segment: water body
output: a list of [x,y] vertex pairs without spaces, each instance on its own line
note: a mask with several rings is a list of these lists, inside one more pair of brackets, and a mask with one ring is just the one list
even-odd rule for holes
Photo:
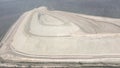
[[[28,11],[36,7],[43,6],[45,6],[52,10],[59,10],[72,12],[77,13],[86,14],[98,16],[109,17],[116,18],[120,18],[120,0],[0,0],[0,39],[2,38],[11,26],[12,25],[14,24],[17,19],[18,19],[20,15],[24,13],[26,11]],[[112,67],[106,66],[108,67],[88,67],[89,68],[114,68],[116,67]],[[87,68],[87,67],[83,67],[83,68]]]
[[77,13],[87,14],[91,15],[102,16],[109,17],[120,18],[120,0],[0,0],[0,38],[2,38],[8,30],[13,23],[14,25],[14,22],[18,19],[20,15],[26,11],[30,10],[36,7],[43,6],[47,6],[49,9],[54,10],[59,10],[72,12]]

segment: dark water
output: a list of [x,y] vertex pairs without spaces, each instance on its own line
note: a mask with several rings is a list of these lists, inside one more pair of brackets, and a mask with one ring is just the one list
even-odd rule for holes
[[30,10],[36,7],[42,6],[46,6],[51,9],[53,10],[55,9],[59,10],[72,12],[79,13],[87,14],[91,15],[104,16],[109,17],[120,18],[120,0],[0,0],[0,37],[2,38],[13,23],[18,19],[20,15],[26,11]]

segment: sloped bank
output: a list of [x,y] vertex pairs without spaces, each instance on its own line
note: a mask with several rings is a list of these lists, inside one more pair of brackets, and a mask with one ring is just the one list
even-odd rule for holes
[[120,47],[119,49],[120,36],[119,32],[120,26],[119,21],[120,23],[120,19],[116,19],[91,16],[87,15],[73,13],[62,11],[51,11],[49,10],[45,7],[41,7],[27,12],[23,14],[20,18],[10,30],[4,38],[1,43],[0,54],[1,58],[4,60],[12,62],[77,62],[96,63],[119,63],[120,59]]

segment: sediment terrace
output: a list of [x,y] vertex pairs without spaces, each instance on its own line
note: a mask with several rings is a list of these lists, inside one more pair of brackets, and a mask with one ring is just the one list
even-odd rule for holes
[[51,11],[44,7],[40,7],[40,8],[35,9],[25,13],[21,20],[19,20],[20,25],[17,28],[16,26],[16,30],[13,34],[12,39],[11,37],[10,48],[15,52],[21,54],[32,56],[50,55],[52,56],[53,55],[87,55],[91,56],[96,55],[119,55],[120,53],[120,48],[119,44],[120,40],[120,33],[119,35],[120,29],[120,19],[115,19],[103,17],[99,17],[87,15],[80,14],[67,12],[63,11]]

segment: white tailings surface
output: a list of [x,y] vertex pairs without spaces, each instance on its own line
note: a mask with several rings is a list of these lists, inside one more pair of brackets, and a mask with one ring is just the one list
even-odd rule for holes
[[11,44],[11,48],[15,50],[15,51],[19,53],[33,56],[38,55],[80,55],[119,55],[120,53],[120,33],[119,35],[120,29],[120,19],[114,19],[110,18],[100,17],[93,16],[80,14],[67,12],[61,11],[51,11],[44,7],[40,7],[40,8],[35,9],[25,13],[26,14],[25,18],[20,21],[21,23],[18,28],[14,36],[13,35],[13,40]]

